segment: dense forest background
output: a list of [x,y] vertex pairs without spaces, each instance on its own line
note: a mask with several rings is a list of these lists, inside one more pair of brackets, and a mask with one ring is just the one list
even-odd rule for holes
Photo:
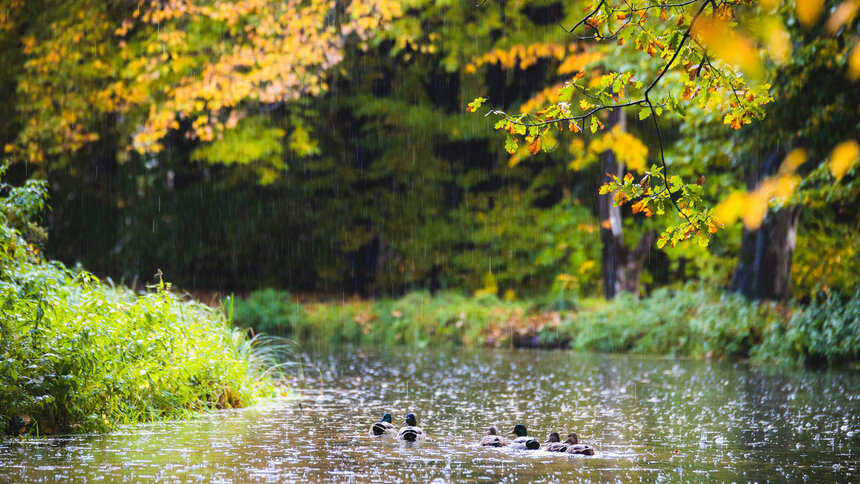
[[[774,101],[765,105],[766,117],[740,129],[724,124],[722,114],[698,108],[662,121],[668,168],[689,181],[700,179],[709,206],[773,173],[790,149],[804,147],[810,160],[798,169],[804,180],[792,198],[773,204],[762,228],[749,231],[740,220],[720,228],[706,248],[691,242],[654,249],[652,231],[661,232],[673,214],[645,218],[626,205],[618,209],[624,237],[609,240],[600,222],[606,196],[597,196],[609,161],[635,166],[636,155],[654,161],[659,148],[650,120],[629,114],[620,120],[631,137],[614,139],[614,149],[594,151],[602,132],[580,134],[536,155],[508,154],[493,126],[497,119],[466,113],[467,103],[485,95],[496,109],[524,113],[551,99],[553,87],[579,72],[607,72],[624,68],[651,75],[660,67],[633,49],[578,40],[561,28],[582,18],[585,2],[536,0],[472,3],[438,1],[310,3],[307,30],[357,22],[349,35],[300,37],[293,47],[318,42],[321,49],[297,60],[283,38],[260,33],[267,20],[290,14],[264,2],[244,2],[233,12],[217,1],[210,7],[224,12],[175,13],[187,1],[148,5],[119,1],[5,1],[0,42],[0,139],[12,164],[5,178],[15,184],[34,176],[48,179],[51,209],[43,221],[49,233],[44,249],[48,256],[130,285],[148,282],[159,269],[182,289],[247,292],[262,286],[328,294],[395,295],[420,288],[491,292],[507,298],[544,294],[609,295],[607,264],[623,265],[639,256],[642,270],[629,290],[646,295],[657,287],[697,279],[714,286],[740,289],[755,297],[762,283],[749,270],[787,259],[791,290],[758,296],[808,298],[829,290],[850,294],[856,290],[860,237],[855,170],[834,181],[823,163],[837,144],[858,137],[860,89],[849,65],[858,34],[853,14],[836,35],[825,35],[826,14],[809,26],[796,21],[793,6],[778,7],[792,55],[779,63],[765,62],[761,77]],[[286,96],[240,93],[225,101],[183,80],[204,73],[227,52],[260,42],[274,43],[258,66],[232,65],[238,76],[287,64],[279,80],[302,73]],[[156,150],[143,140],[157,106],[183,113],[161,132]],[[618,123],[617,114],[602,113],[602,124]],[[367,16],[359,19],[357,4],[366,6]],[[204,103],[181,111],[183,101]],[[827,1],[825,13],[840,4]]]

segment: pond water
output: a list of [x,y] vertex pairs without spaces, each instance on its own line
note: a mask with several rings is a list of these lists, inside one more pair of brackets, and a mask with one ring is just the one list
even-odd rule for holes
[[[556,482],[713,481],[760,482],[770,480],[851,481],[860,479],[860,374],[853,372],[799,372],[757,369],[742,365],[666,359],[553,352],[471,349],[385,350],[380,352],[348,348],[305,356],[304,378],[294,383],[299,395],[246,409],[212,413],[191,421],[150,424],[108,435],[63,437],[0,442],[0,482],[78,481],[241,482],[323,481],[386,482],[410,480],[428,482]],[[544,452],[481,448],[476,444],[490,424],[507,431],[520,422],[543,441],[549,430],[573,431],[598,450],[594,456],[569,456]],[[388,411],[400,425],[407,412],[415,412],[429,439],[421,446],[411,447],[367,437],[368,427]]]

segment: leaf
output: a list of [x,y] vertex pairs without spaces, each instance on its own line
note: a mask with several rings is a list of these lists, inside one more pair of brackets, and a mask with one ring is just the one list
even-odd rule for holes
[[598,121],[596,117],[592,116],[591,119],[590,125],[590,129],[591,133],[596,133],[598,129]]
[[743,191],[735,191],[718,204],[714,210],[718,218],[726,224],[733,224],[744,212],[747,197]]
[[483,97],[478,97],[473,101],[468,104],[467,108],[467,112],[476,112],[487,99]]
[[518,147],[518,141],[516,137],[510,134],[509,133],[506,137],[505,145],[505,149],[509,154],[513,154],[517,151]]
[[795,9],[798,20],[804,25],[808,27],[815,23],[821,14],[824,7],[824,0],[796,0],[796,4]]
[[851,81],[857,81],[860,77],[860,41],[853,48],[850,55],[848,61],[848,76]]
[[648,118],[651,114],[651,109],[649,108],[644,108],[640,110],[638,115],[639,119],[640,120],[644,120]]
[[856,141],[852,140],[841,143],[835,147],[831,154],[830,169],[833,176],[839,182],[851,167],[856,164],[860,155],[860,146]]
[[541,147],[541,139],[540,137],[536,137],[533,141],[528,144],[528,148],[529,152],[533,155],[535,155],[540,151]]

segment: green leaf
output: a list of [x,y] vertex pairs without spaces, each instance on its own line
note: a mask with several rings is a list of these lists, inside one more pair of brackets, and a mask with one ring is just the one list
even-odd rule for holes
[[477,109],[481,107],[481,106],[487,99],[483,97],[479,97],[475,99],[475,100],[468,104],[467,111],[470,112],[476,112]]
[[505,150],[510,154],[515,154],[518,148],[518,141],[516,137],[510,134],[507,134],[505,145]]
[[650,108],[644,108],[639,111],[639,120],[644,120],[648,118],[651,114],[651,112]]

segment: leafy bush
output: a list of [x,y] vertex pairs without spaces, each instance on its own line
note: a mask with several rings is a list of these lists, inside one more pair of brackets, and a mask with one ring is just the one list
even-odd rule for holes
[[108,286],[86,272],[68,270],[59,263],[42,260],[34,243],[24,238],[24,229],[35,232],[30,219],[44,199],[44,185],[29,183],[23,188],[9,188],[0,205],[0,266],[0,424],[8,433],[35,433],[104,431],[126,423],[180,417],[189,412],[244,405],[271,388],[271,380],[263,375],[264,366],[272,364],[258,353],[243,331],[231,329],[225,316],[197,302],[184,300],[170,293],[168,285],[161,282],[145,294],[137,295],[127,289]]
[[284,335],[293,333],[296,320],[302,310],[301,305],[292,302],[290,293],[286,291],[278,291],[271,288],[252,292],[247,299],[230,299],[227,303],[229,312],[232,303],[232,319],[237,326],[253,328],[254,331],[259,333],[278,334]]
[[623,351],[669,355],[688,355],[700,357],[746,357],[754,346],[760,343],[763,332],[777,316],[772,306],[749,302],[736,295],[687,286],[681,290],[659,289],[648,298],[638,301],[626,293],[597,310],[577,314],[561,323],[558,331],[570,334],[573,349],[617,352]]
[[544,322],[528,318],[534,307],[529,303],[503,301],[491,294],[473,298],[454,293],[442,293],[432,296],[426,292],[413,292],[399,299],[381,299],[373,301],[347,301],[313,304],[302,306],[290,302],[287,293],[269,290],[252,293],[248,300],[235,300],[233,315],[237,325],[277,334],[289,335],[301,342],[308,341],[323,343],[350,343],[380,345],[395,345],[402,344],[422,346],[433,343],[446,343],[468,345],[496,345],[509,342],[511,335],[529,328],[539,327]]
[[581,300],[575,308],[550,296],[530,302],[502,300],[488,293],[475,298],[448,292],[431,296],[426,292],[415,292],[398,299],[381,299],[373,301],[344,301],[307,305],[301,308],[289,302],[285,294],[272,291],[257,296],[252,303],[237,301],[236,307],[270,308],[270,314],[258,320],[273,321],[272,331],[289,333],[300,342],[423,346],[431,344],[536,346],[549,348],[564,347],[585,351],[620,352],[732,359],[751,358],[757,361],[835,365],[856,360],[860,354],[860,292],[849,298],[832,295],[809,306],[796,308],[792,317],[790,307],[749,301],[738,295],[689,284],[683,288],[657,290],[649,297],[638,301],[625,293],[611,301]]
[[855,361],[860,357],[860,290],[851,299],[838,294],[832,293],[821,299],[815,300],[808,306],[795,312],[787,324],[772,326],[765,336],[765,343],[753,353],[759,359],[797,361],[811,366],[834,365]]

